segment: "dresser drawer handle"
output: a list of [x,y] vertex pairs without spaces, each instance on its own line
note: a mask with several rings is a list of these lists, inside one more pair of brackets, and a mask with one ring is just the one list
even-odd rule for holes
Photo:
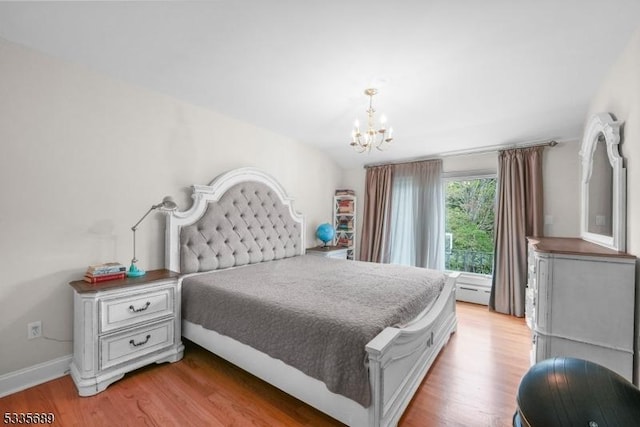
[[132,305],[129,306],[129,310],[134,313],[139,312],[145,311],[150,305],[151,304],[148,300],[145,305],[143,307],[137,308],[136,308]]
[[141,346],[147,343],[149,340],[151,336],[152,335],[147,335],[144,341],[142,341],[138,343],[136,343],[133,339],[129,341],[130,345],[134,346],[135,347]]

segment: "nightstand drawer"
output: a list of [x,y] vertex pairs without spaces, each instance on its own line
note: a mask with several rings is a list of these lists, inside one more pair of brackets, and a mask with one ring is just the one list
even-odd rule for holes
[[100,331],[105,332],[133,325],[142,322],[154,320],[174,313],[174,288],[172,287],[151,292],[139,293],[111,299],[104,299],[99,301],[100,321]]
[[149,326],[122,334],[117,334],[100,338],[100,369],[105,369],[153,352],[172,345],[174,342],[174,319],[173,319],[154,325]]
[[328,246],[326,247],[320,246],[313,248],[308,248],[306,251],[307,254],[326,257],[329,258],[343,259],[347,259],[348,253],[348,248],[339,246]]
[[325,256],[329,258],[343,259],[347,259],[347,248],[345,248],[341,250],[337,250],[327,253]]

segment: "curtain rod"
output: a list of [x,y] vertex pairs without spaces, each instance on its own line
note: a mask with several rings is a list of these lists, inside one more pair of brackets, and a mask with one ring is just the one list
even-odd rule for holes
[[557,140],[553,139],[546,142],[534,142],[514,144],[496,145],[474,149],[458,150],[446,152],[435,155],[412,159],[410,160],[403,160],[368,164],[364,165],[364,169],[368,168],[386,165],[406,164],[439,159],[446,157],[466,155],[477,154],[481,154],[517,148],[525,148],[539,146],[547,146],[554,147],[560,143]]

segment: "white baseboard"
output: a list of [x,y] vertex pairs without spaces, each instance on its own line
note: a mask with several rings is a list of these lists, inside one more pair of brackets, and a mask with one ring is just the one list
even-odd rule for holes
[[5,374],[0,376],[0,398],[14,393],[43,383],[63,376],[69,373],[69,369],[72,359],[72,355],[67,355],[23,369]]

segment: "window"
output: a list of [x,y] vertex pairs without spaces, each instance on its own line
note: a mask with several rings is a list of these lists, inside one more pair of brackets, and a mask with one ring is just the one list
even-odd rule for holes
[[484,275],[491,275],[493,267],[494,233],[494,220],[496,189],[496,180],[495,175],[477,175],[463,177],[449,178],[444,182],[445,194],[445,268],[449,270]]

